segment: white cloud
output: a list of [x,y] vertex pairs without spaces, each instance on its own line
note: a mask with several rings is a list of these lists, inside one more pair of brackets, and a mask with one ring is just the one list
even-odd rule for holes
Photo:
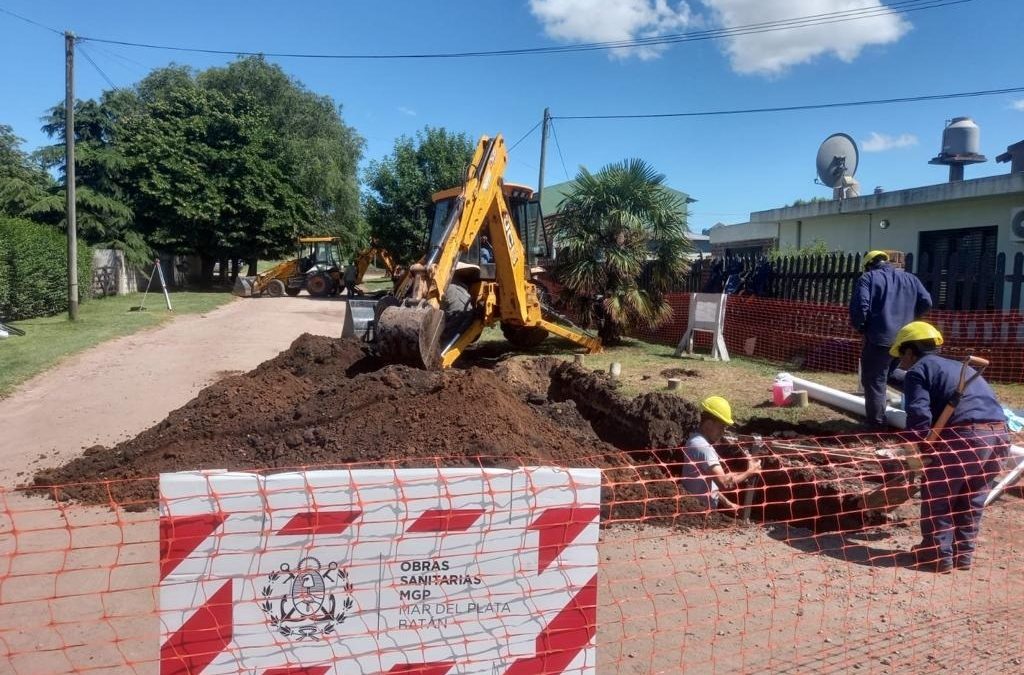
[[861,141],[861,148],[866,152],[882,152],[890,150],[914,146],[918,145],[918,139],[915,134],[905,133],[900,134],[897,136],[893,136],[872,131],[868,138]]
[[[793,66],[830,54],[845,62],[853,62],[866,46],[890,44],[897,41],[911,29],[910,23],[900,14],[871,14],[886,7],[882,0],[675,0],[529,0],[530,11],[541,22],[548,37],[567,43],[627,40],[684,32],[699,27],[749,27],[769,22],[803,19],[814,25],[747,33],[726,38],[721,43],[734,71],[743,74],[776,75]],[[656,58],[667,48],[664,44],[611,50],[612,55],[621,58],[633,56],[645,59]],[[857,9],[872,15],[854,20],[837,20],[857,16]]]
[[[733,68],[737,73],[769,75],[778,74],[795,65],[808,62],[821,55],[832,54],[844,62],[852,62],[866,46],[892,43],[900,39],[912,26],[898,14],[886,14],[854,20],[834,22],[782,30],[748,34],[727,38],[724,47]],[[725,27],[749,26],[754,24],[862,9],[883,7],[883,2],[876,0],[702,0],[711,9],[716,23]]]
[[400,105],[397,109],[402,114],[410,116],[416,116],[417,112],[414,110]]
[[1014,110],[1024,112],[1024,99],[1019,99],[1011,102],[1010,107]]
[[[689,5],[682,0],[673,4],[668,0],[530,0],[530,10],[543,26],[547,35],[557,40],[568,42],[599,42],[625,40],[650,37],[683,31],[693,20]],[[632,56],[647,59],[655,58],[664,50],[665,46],[643,46],[617,49],[610,51],[614,56],[622,58]]]

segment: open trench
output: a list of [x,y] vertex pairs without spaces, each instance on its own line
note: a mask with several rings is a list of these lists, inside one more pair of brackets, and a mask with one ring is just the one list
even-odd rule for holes
[[[730,525],[734,519],[707,512],[676,483],[683,457],[679,449],[700,419],[696,408],[685,399],[666,392],[649,393],[627,400],[608,377],[553,358],[505,359],[488,368],[475,367],[433,372],[378,362],[357,342],[303,335],[284,352],[247,373],[228,377],[205,388],[191,401],[139,435],[110,448],[95,446],[65,465],[41,470],[31,485],[57,499],[116,505],[136,511],[156,506],[158,473],[178,470],[219,469],[274,472],[302,468],[452,467],[467,466],[504,467],[545,464],[602,468],[604,478],[602,517],[605,523],[668,524],[683,527],[714,527]],[[757,520],[784,521],[818,530],[854,529],[866,525],[854,501],[858,485],[842,479],[835,469],[766,448],[753,450],[763,461],[763,486],[755,491],[751,514]],[[726,445],[720,452],[730,468],[742,469],[745,459],[739,447]]]

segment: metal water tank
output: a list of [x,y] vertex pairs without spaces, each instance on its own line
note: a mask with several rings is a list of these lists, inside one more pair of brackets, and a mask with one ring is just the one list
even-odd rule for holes
[[967,156],[980,155],[980,130],[977,124],[969,117],[954,117],[943,130],[942,149],[940,155],[951,156]]

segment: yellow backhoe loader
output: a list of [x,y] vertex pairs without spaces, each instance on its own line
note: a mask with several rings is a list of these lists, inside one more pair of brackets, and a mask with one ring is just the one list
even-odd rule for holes
[[341,259],[338,237],[304,237],[298,239],[297,257],[283,262],[254,277],[237,277],[233,291],[234,295],[248,297],[266,294],[272,297],[285,295],[296,296],[305,288],[312,295],[325,295],[331,292],[332,284],[331,269],[336,275]]
[[[493,138],[483,137],[475,149],[464,186],[434,195],[435,211],[427,254],[406,272],[395,291],[378,301],[370,340],[378,354],[386,360],[430,368],[451,366],[485,328],[499,321],[506,338],[518,347],[536,346],[550,334],[559,335],[592,352],[601,351],[600,341],[575,327],[555,323],[552,311],[542,305],[542,292],[533,280],[528,258],[535,256],[539,229],[529,232],[530,213],[540,216],[531,188],[504,183],[502,179],[509,157],[501,134]],[[523,246],[523,239],[530,243],[529,251]]]

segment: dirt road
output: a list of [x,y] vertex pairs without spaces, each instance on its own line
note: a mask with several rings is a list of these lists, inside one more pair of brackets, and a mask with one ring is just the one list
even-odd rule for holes
[[[1007,497],[988,509],[973,571],[942,575],[908,569],[906,552],[917,539],[917,503],[904,504],[890,526],[847,534],[816,534],[777,523],[702,532],[625,525],[601,532],[597,640],[599,673],[762,672],[876,673],[1017,672],[1021,666],[1018,608],[1024,593],[1022,501]],[[0,672],[37,675],[41,673],[147,674],[159,672],[160,619],[157,612],[160,559],[157,513],[134,513],[53,501],[9,490],[20,472],[60,463],[95,443],[110,444],[139,432],[194,397],[203,386],[228,371],[247,370],[280,351],[302,332],[339,335],[344,303],[285,298],[280,300],[237,301],[204,317],[184,317],[167,326],[101,346],[28,383],[0,406],[4,432],[0,463]]]
[[205,386],[226,374],[247,371],[283,350],[303,332],[340,337],[344,314],[345,302],[304,297],[239,299],[206,314],[183,316],[157,328],[110,341],[82,353],[25,383],[0,403],[4,432],[0,438],[0,486],[9,487],[21,482],[31,469],[60,464],[81,453],[84,448],[97,444],[109,445],[136,435],[194,397]]

